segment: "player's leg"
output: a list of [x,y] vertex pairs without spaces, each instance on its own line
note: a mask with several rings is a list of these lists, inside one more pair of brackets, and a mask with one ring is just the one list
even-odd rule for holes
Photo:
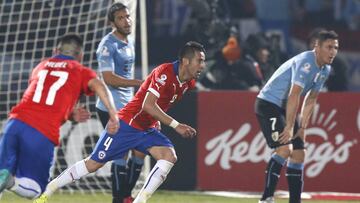
[[293,149],[293,151],[290,157],[290,158],[289,162],[287,166],[287,170],[286,174],[288,182],[290,197],[290,202],[293,203],[297,203],[301,202],[301,195],[303,188],[303,174],[304,164],[305,154],[304,141],[302,138],[298,137],[293,140],[294,151]]
[[127,182],[125,194],[125,200],[124,198],[125,203],[132,202],[128,200],[132,200],[131,193],[136,184],[137,181],[141,172],[143,164],[144,164],[144,159],[146,155],[138,151],[134,150],[132,150],[132,154],[127,163]]
[[156,164],[155,165],[150,172],[144,184],[144,185],[137,196],[134,201],[134,203],[145,203],[157,189],[165,180],[167,176],[177,159],[174,148],[166,147],[153,147],[149,149],[149,151],[152,157],[157,160]]
[[[111,171],[112,191],[112,203],[123,203],[123,200],[125,196],[126,187],[127,183],[127,172],[126,167],[127,163],[126,158],[127,160],[127,156],[124,157],[113,161],[111,167]],[[108,112],[100,110],[101,109],[96,108],[97,113],[100,120],[104,129],[106,128],[107,123],[109,119],[109,115]]]
[[[106,162],[110,160],[113,155],[112,152],[108,151],[111,145],[113,144],[113,140],[117,140],[118,136],[114,135],[114,136],[108,134],[104,131],[97,143],[94,150],[90,156],[90,158],[84,159],[79,161],[62,172],[59,176],[52,180],[47,186],[43,196],[48,197],[50,196],[58,189],[73,182],[90,173],[94,172],[103,166]],[[34,202],[42,202],[40,197],[40,200]]]
[[127,151],[131,148],[132,140],[129,141],[127,138],[124,138],[123,133],[120,132],[126,128],[121,124],[122,128],[114,135],[107,134],[104,130],[94,149],[92,153],[89,158],[80,161],[68,168],[56,178],[49,183],[45,191],[42,196],[38,199],[33,202],[36,203],[41,203],[46,202],[47,198],[53,194],[56,190],[64,186],[73,182],[90,173],[94,172],[103,166],[107,162],[124,156]]
[[14,175],[16,171],[18,158],[17,152],[19,148],[18,143],[18,135],[21,131],[24,125],[23,123],[15,119],[10,119],[7,123],[4,128],[3,135],[0,139],[0,193],[5,189],[11,187],[14,183]]
[[113,161],[111,165],[111,170],[112,190],[112,203],[123,203],[123,201],[125,197],[127,182],[127,162],[126,160],[127,156],[124,157]]
[[269,162],[265,171],[265,185],[263,194],[259,202],[274,202],[273,198],[274,194],[280,175],[282,169],[290,154],[292,149],[292,145],[287,144],[282,146],[278,141],[279,135],[284,128],[285,124],[285,118],[284,113],[280,108],[273,104],[263,100],[257,98],[255,105],[255,110],[258,121],[262,131],[267,143],[270,148],[274,148],[275,150]]
[[18,141],[21,146],[18,150],[18,164],[15,175],[15,184],[9,189],[20,196],[30,199],[38,197],[44,190],[48,182],[49,178],[49,172],[53,162],[54,152],[54,144],[47,138],[37,130],[27,125],[25,125],[22,130],[18,137]]
[[136,148],[138,150],[145,153],[146,149],[150,153],[153,158],[158,161],[152,169],[145,182],[144,185],[135,199],[133,203],[145,203],[163,182],[167,176],[177,159],[177,157],[173,145],[169,139],[163,134],[154,128],[151,132],[148,132],[149,136],[143,136],[142,140],[141,145]]
[[142,167],[144,162],[144,158],[146,155],[136,150],[132,150],[132,154],[127,162],[127,156],[122,159],[114,160],[111,167],[112,187],[113,203],[125,203],[132,202],[133,200],[131,193],[136,183],[141,172]]

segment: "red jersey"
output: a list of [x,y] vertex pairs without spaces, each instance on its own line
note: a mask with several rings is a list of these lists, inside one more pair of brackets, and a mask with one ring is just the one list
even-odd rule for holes
[[181,99],[184,93],[189,89],[193,89],[195,86],[195,80],[188,81],[183,83],[179,81],[178,74],[179,65],[176,61],[175,63],[166,63],[159,66],[154,69],[147,78],[141,86],[131,101],[123,108],[118,112],[119,118],[126,122],[133,127],[141,130],[145,130],[149,128],[154,127],[157,121],[151,116],[147,113],[143,111],[142,106],[145,96],[148,91],[152,93],[158,97],[157,103],[160,108],[165,112],[171,107],[173,103]]
[[94,94],[88,87],[88,81],[96,77],[96,72],[84,66],[83,65],[67,56],[59,55],[59,56],[45,60],[38,64],[33,71],[29,80],[29,85],[24,94],[19,104],[12,108],[10,114],[10,118],[16,118],[26,123],[39,131],[43,134],[55,144],[59,145],[59,131],[61,126],[68,118],[79,98],[82,93],[89,95]]

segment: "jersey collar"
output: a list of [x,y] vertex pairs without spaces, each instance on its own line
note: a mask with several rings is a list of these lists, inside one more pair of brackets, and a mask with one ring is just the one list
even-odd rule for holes
[[58,55],[56,55],[51,58],[55,58],[58,59],[71,60],[75,60],[75,58],[74,57],[60,54]]
[[178,76],[179,74],[179,61],[177,60],[173,62],[173,67],[175,75]]
[[179,61],[177,60],[172,63],[173,65],[174,72],[179,83],[179,85],[181,88],[183,84],[187,82],[181,82],[179,78]]

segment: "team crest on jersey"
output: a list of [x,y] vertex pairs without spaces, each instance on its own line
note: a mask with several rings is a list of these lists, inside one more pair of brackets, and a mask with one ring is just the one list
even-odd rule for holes
[[165,85],[165,80],[166,82],[167,76],[164,74],[163,74],[159,77],[161,78],[156,78],[156,81],[162,85]]
[[101,151],[98,152],[98,158],[101,160],[105,158],[106,156],[106,152],[101,150]]
[[131,56],[132,54],[132,52],[130,48],[126,48],[125,51],[128,56]]
[[107,47],[105,46],[104,46],[101,51],[102,52],[100,52],[102,56],[109,56],[110,54]]
[[311,65],[309,63],[305,63],[302,68],[301,70],[306,73],[309,73],[311,68]]

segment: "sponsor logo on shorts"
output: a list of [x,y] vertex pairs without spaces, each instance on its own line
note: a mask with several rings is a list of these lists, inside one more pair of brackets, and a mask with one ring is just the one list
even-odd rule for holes
[[106,156],[106,152],[101,150],[101,151],[98,152],[98,158],[101,160],[105,158]]

